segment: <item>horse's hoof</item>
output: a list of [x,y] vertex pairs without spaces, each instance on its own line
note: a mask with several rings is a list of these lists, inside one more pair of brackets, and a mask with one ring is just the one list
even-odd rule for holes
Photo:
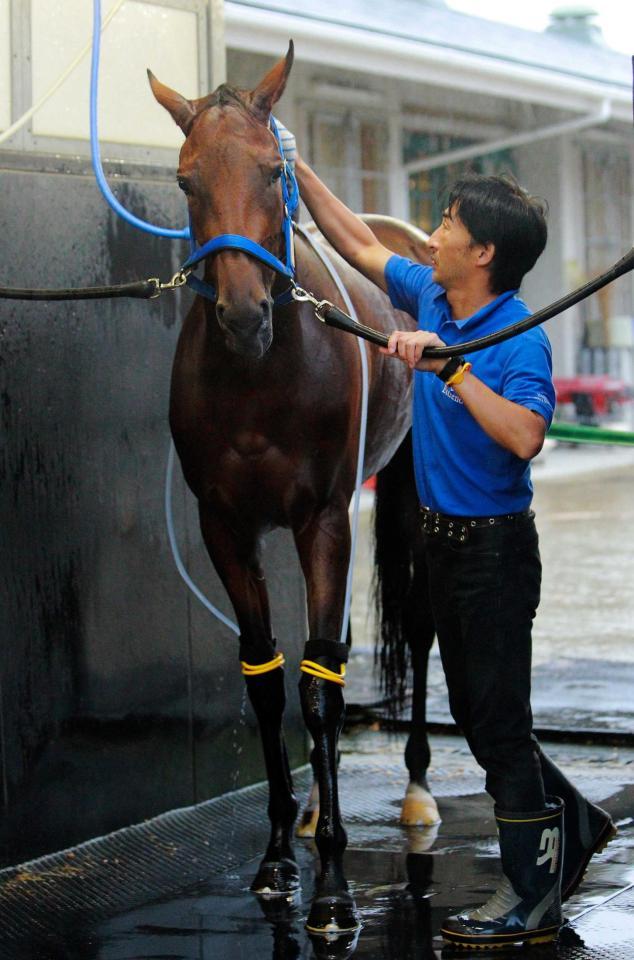
[[440,827],[439,822],[429,827],[408,828],[407,833],[408,853],[416,855],[423,854],[430,850],[433,846],[437,838]]
[[432,826],[438,824],[441,820],[436,802],[430,792],[418,784],[410,783],[407,788],[406,794],[403,801],[400,818],[400,823],[406,826]]
[[301,889],[285,894],[279,894],[256,894],[256,899],[266,920],[272,923],[293,923],[301,919],[301,910],[302,900]]
[[311,933],[326,937],[330,939],[336,938],[343,934],[358,931],[360,924],[360,917],[353,898],[347,893],[330,894],[314,897],[306,923],[306,929]]
[[261,864],[254,880],[251,885],[251,891],[260,896],[283,896],[291,895],[300,888],[300,878],[298,865],[292,860],[286,858],[278,861],[266,861]]
[[309,937],[313,950],[313,954],[316,960],[346,960],[353,955],[356,949],[361,927],[359,926],[354,930],[344,932],[338,935],[329,934],[321,935],[309,931]]
[[319,806],[311,807],[307,806],[303,812],[296,828],[296,836],[303,838],[314,838],[319,817]]

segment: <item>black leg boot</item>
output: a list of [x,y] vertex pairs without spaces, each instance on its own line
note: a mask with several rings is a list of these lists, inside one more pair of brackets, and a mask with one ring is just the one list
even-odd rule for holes
[[545,792],[562,798],[565,806],[561,898],[563,903],[573,894],[581,882],[591,858],[595,853],[599,853],[616,834],[617,830],[609,814],[603,809],[584,798],[550,759],[540,749],[539,756]]
[[531,944],[548,942],[556,938],[562,924],[560,892],[561,874],[561,845],[563,821],[563,804],[558,797],[546,797],[546,810],[528,813],[495,811],[500,845],[503,875],[502,882],[493,896],[482,906],[448,918],[441,927],[442,937],[454,946],[467,948],[500,947],[509,944]]

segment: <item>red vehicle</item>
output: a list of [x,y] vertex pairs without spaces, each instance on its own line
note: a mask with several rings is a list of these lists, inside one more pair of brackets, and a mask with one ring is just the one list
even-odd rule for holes
[[581,423],[595,425],[602,419],[606,419],[622,405],[630,401],[633,395],[632,388],[624,381],[608,375],[585,374],[572,377],[555,377],[554,381],[558,405],[573,404],[577,420]]

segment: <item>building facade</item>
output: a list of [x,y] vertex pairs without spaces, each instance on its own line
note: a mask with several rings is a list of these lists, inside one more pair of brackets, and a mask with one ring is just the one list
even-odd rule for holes
[[[71,843],[263,777],[255,725],[245,710],[234,635],[213,621],[179,582],[169,554],[163,516],[169,370],[187,291],[149,304],[29,305],[0,301],[0,393],[2,420],[0,507],[0,739],[1,797],[0,865]],[[549,250],[526,281],[524,296],[536,310],[605,268],[632,246],[632,112],[629,59],[604,48],[592,31],[534,34],[455,13],[443,2],[342,0],[338,4],[302,0],[104,0],[99,123],[105,170],[115,195],[138,216],[167,227],[183,227],[187,212],[174,178],[182,135],[151,95],[145,68],[190,98],[203,95],[225,76],[237,87],[252,87],[295,39],[296,63],[276,115],[295,131],[300,149],[337,193],[356,210],[408,218],[429,231],[438,222],[446,186],[463,170],[510,171],[551,205]],[[63,287],[171,276],[184,258],[184,244],[141,235],[108,210],[93,179],[89,144],[89,59],[92,10],[88,0],[0,0],[0,199],[2,285]],[[631,275],[549,325],[557,374],[610,371],[632,382],[633,285]],[[290,540],[282,531],[268,547],[275,625],[293,677],[305,636],[303,582]],[[203,552],[194,505],[179,480],[173,493],[177,527],[190,573],[229,615],[227,599]],[[298,699],[289,683],[290,746],[294,764],[306,756]]]
[[[546,198],[552,215],[547,255],[526,282],[525,297],[536,309],[608,266],[631,246],[633,197],[632,87],[630,58],[606,48],[585,9],[554,14],[549,30],[539,34],[457,13],[441,0],[397,0],[385,5],[352,0],[326,4],[313,0],[244,0],[219,4],[217,0],[109,0],[103,4],[102,18],[116,11],[104,30],[100,98],[101,136],[107,158],[174,167],[181,134],[154,104],[144,77],[147,65],[170,85],[192,97],[209,91],[219,36],[224,31],[228,82],[242,87],[253,84],[294,38],[297,62],[278,114],[297,134],[300,148],[330,185],[354,209],[404,216],[430,231],[438,219],[445,187],[464,169],[513,171],[527,188]],[[0,132],[44,95],[91,35],[91,4],[81,0],[52,3],[42,0],[2,0],[1,13]],[[607,370],[632,380],[633,281],[625,277],[599,296],[549,324],[558,374]],[[85,155],[87,151],[89,66],[87,57],[19,133],[0,144],[0,149]]]

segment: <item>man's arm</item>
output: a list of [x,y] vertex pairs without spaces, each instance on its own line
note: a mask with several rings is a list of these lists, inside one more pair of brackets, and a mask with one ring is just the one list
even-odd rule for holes
[[489,436],[501,446],[509,450],[522,459],[529,460],[536,456],[542,448],[546,432],[546,422],[539,413],[503,397],[496,393],[471,373],[466,373],[462,382],[452,386],[476,421]]
[[[542,448],[546,432],[546,422],[540,414],[522,405],[509,400],[496,393],[470,372],[466,372],[462,381],[451,385],[481,428],[498,444],[522,459],[529,460],[536,456]],[[435,333],[427,331],[396,331],[390,337],[387,348],[380,348],[381,352],[399,358],[411,368],[437,374],[448,361],[443,358],[421,359],[424,347],[445,345]]]
[[384,274],[386,264],[393,253],[380,243],[367,225],[338,199],[325,185],[304,161],[298,156],[295,165],[295,171],[302,198],[315,222],[323,234],[341,256],[382,289],[388,290]]

